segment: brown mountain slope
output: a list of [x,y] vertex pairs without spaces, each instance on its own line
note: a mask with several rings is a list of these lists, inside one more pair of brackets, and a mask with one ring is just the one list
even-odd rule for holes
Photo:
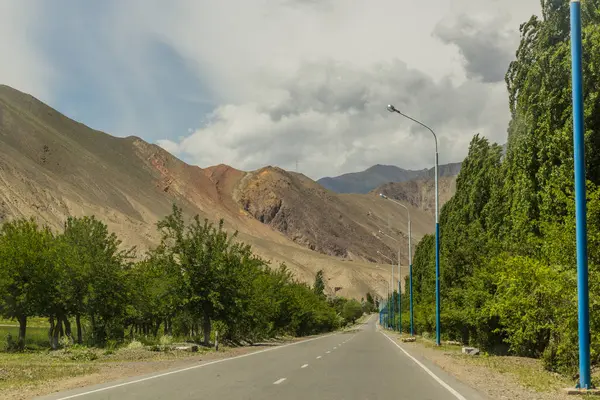
[[[390,197],[411,205],[432,215],[435,215],[435,187],[433,179],[418,179],[396,183],[389,183],[381,186],[371,192],[373,194],[377,194],[382,193]],[[453,196],[456,190],[456,176],[440,177],[438,183],[440,208]]]
[[[329,292],[340,287],[340,294],[361,298],[367,290],[384,295],[389,281],[389,268],[363,260],[379,260],[376,249],[391,255],[396,244],[387,242],[389,248],[374,239],[369,233],[391,216],[401,229],[406,224],[401,210],[371,195],[348,197],[331,194],[305,177],[270,168],[248,174],[223,165],[202,169],[184,163],[159,147],[135,137],[116,138],[71,120],[32,97],[5,86],[0,86],[0,220],[30,215],[55,229],[60,229],[67,216],[95,215],[107,223],[126,245],[137,245],[140,253],[157,243],[156,221],[170,212],[173,203],[177,203],[189,215],[198,214],[213,221],[224,218],[228,229],[238,229],[241,240],[251,244],[258,254],[275,263],[286,262],[300,280],[312,281],[317,270],[324,268]],[[270,221],[277,230],[255,218],[261,214],[270,215],[279,195],[286,218],[276,215]],[[422,233],[431,227],[430,216],[422,215]],[[307,249],[311,246],[326,253],[345,255],[346,260]],[[239,205],[242,198],[248,203],[247,211]],[[287,227],[283,235],[278,224]],[[294,189],[286,192],[285,184]],[[279,174],[281,179],[269,178]]]
[[[271,226],[284,234],[295,242],[321,253],[353,260],[376,261],[381,259],[377,252],[390,253],[390,243],[379,240],[373,233],[386,226],[388,219],[393,222],[393,226],[403,232],[407,224],[406,210],[375,195],[349,194],[337,194],[327,190],[303,175],[285,171],[278,168],[266,167],[248,174],[242,178],[234,196],[241,206],[257,219]],[[416,209],[411,209],[413,216],[413,233],[415,242],[431,229],[431,217]],[[401,246],[405,245],[405,238],[398,237]]]

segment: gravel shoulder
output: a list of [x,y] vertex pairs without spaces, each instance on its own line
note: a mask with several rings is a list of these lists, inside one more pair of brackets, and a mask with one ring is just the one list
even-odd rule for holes
[[[520,399],[535,400],[562,400],[582,398],[578,396],[567,395],[562,389],[575,387],[575,383],[561,375],[544,370],[540,360],[521,357],[481,355],[477,356],[469,356],[461,353],[461,346],[451,345],[443,345],[438,347],[431,341],[418,337],[416,342],[410,343],[402,343],[400,335],[394,332],[386,331],[388,335],[396,340],[411,354],[422,356],[435,364],[451,375],[494,400]],[[583,398],[600,399],[598,396],[587,396]]]

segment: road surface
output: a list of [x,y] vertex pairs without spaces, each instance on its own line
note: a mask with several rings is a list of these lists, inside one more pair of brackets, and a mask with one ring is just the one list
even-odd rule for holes
[[272,400],[318,399],[329,400],[364,400],[387,399],[416,400],[483,400],[487,398],[458,381],[423,359],[409,354],[377,328],[375,316],[355,331],[322,336],[297,343],[272,348],[232,358],[197,364],[189,367],[71,391],[47,396],[42,399],[115,400],[153,399],[184,400],[216,399],[223,400],[259,399]]

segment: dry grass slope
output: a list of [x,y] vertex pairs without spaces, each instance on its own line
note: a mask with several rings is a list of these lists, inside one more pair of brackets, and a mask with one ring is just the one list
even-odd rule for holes
[[[240,231],[240,239],[251,244],[257,253],[276,264],[284,261],[300,280],[312,281],[318,269],[324,268],[329,292],[341,287],[338,293],[359,298],[369,291],[384,295],[389,281],[389,267],[368,261],[382,262],[375,251],[395,253],[398,244],[389,240],[383,243],[373,237],[372,232],[392,219],[402,249],[406,247],[406,218],[404,210],[373,195],[338,195],[328,191],[304,176],[269,167],[248,174],[224,165],[203,169],[186,164],[159,147],[136,137],[117,138],[75,122],[30,96],[6,86],[0,86],[0,220],[32,216],[55,229],[60,229],[68,216],[94,215],[106,222],[111,230],[118,234],[126,246],[137,246],[139,255],[158,242],[155,222],[170,212],[173,203],[178,204],[189,217],[196,214],[213,221],[223,218],[227,228]],[[413,233],[417,239],[432,229],[432,219],[430,215],[413,208]]]

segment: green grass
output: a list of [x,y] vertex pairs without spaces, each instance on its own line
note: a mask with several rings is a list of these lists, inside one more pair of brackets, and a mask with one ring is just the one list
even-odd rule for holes
[[26,386],[36,385],[42,382],[56,380],[64,378],[89,374],[96,372],[99,367],[89,362],[78,362],[52,357],[47,353],[41,352],[34,353],[0,353],[0,389],[15,389]]
[[[48,320],[47,318],[39,317],[29,317],[27,320],[27,327],[36,327],[40,328],[48,327],[49,325]],[[0,325],[7,325],[18,326],[18,322],[15,320],[0,318]]]
[[461,346],[444,344],[437,346],[434,341],[417,337],[417,343],[429,348],[444,352],[449,356],[470,364],[480,365],[500,373],[514,376],[521,385],[539,392],[551,392],[574,386],[574,383],[562,375],[548,371],[544,369],[540,360],[522,357],[502,356],[491,355],[484,353],[478,356],[471,356],[462,354],[461,350]]
[[182,359],[200,355],[213,351],[209,349],[200,347],[198,352],[194,353],[174,351],[152,351],[147,348],[131,348],[123,347],[113,350],[90,348],[82,346],[73,346],[73,347],[56,351],[45,350],[37,351],[29,351],[13,353],[0,353],[0,390],[18,390],[25,387],[34,387],[46,382],[95,373],[100,371],[104,368],[110,368],[110,363],[123,363],[144,361],[149,362],[153,361],[158,362],[162,361]]
[[[48,335],[48,328],[34,327],[27,327],[25,341],[26,348],[33,350],[44,349],[49,348]],[[10,334],[15,342],[18,340],[18,327],[0,326],[0,349],[2,349],[6,342],[7,335]]]
[[539,360],[520,357],[496,356],[489,356],[485,355],[478,357],[467,356],[460,354],[459,357],[466,358],[469,362],[487,367],[504,374],[510,374],[516,377],[519,383],[524,386],[539,392],[549,392],[563,389],[564,388],[574,386],[574,383],[570,381],[561,375],[552,373],[544,369],[541,362]]

